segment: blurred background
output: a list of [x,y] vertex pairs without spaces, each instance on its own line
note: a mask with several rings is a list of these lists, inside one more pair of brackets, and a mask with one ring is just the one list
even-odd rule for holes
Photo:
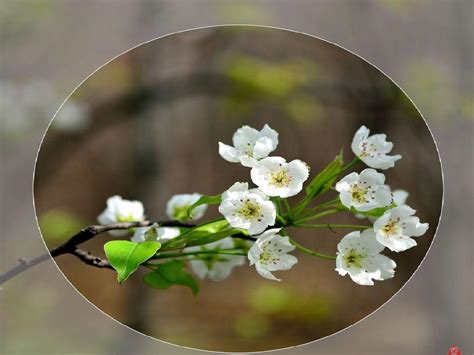
[[[472,4],[468,1],[373,1],[354,2],[307,1],[260,1],[256,2],[198,1],[86,2],[48,1],[4,2],[0,19],[2,26],[1,126],[2,182],[2,270],[14,264],[19,257],[37,255],[45,249],[37,232],[31,200],[31,175],[37,147],[51,116],[73,87],[105,61],[134,45],[172,31],[216,23],[254,23],[281,26],[306,32],[331,40],[365,57],[393,78],[417,104],[433,130],[443,158],[446,183],[444,218],[432,250],[414,278],[391,302],[369,318],[338,335],[285,353],[359,354],[440,353],[454,343],[466,352],[472,351],[472,267],[470,230],[467,223],[472,207],[472,54]],[[278,153],[288,158],[303,158],[317,171],[345,144],[347,157],[349,138],[362,121],[374,130],[386,132],[404,158],[388,176],[391,185],[413,192],[408,202],[420,211],[421,218],[436,226],[440,195],[439,166],[423,122],[397,88],[364,62],[335,47],[301,35],[279,31],[219,29],[193,32],[156,41],[117,59],[88,80],[62,108],[40,155],[35,189],[40,222],[50,245],[60,242],[64,235],[94,221],[108,195],[118,193],[143,200],[150,216],[162,217],[162,205],[172,193],[200,191],[211,194],[224,189],[238,177],[247,178],[246,170],[219,160],[215,146],[217,140],[230,141],[232,132],[244,122],[259,127],[267,121],[283,135]],[[108,270],[97,272],[66,257],[57,260],[71,282],[105,312],[131,326],[165,340],[191,346],[222,349],[238,341],[239,350],[272,348],[305,342],[330,333],[356,321],[379,306],[397,290],[423,257],[434,231],[420,239],[420,246],[400,255],[398,277],[370,289],[355,287],[350,281],[337,276],[325,262],[302,256],[300,264],[292,271],[283,273],[284,282],[277,285],[259,279],[253,270],[237,269],[229,281],[202,284],[203,292],[197,299],[178,287],[163,293],[130,283],[119,288]],[[85,302],[49,262],[3,286],[0,317],[2,351],[8,354],[52,353],[109,354],[147,353],[188,354],[194,351],[165,345],[124,328]],[[229,306],[242,310],[230,319],[222,307],[210,314],[204,312],[222,299],[212,299],[221,293]],[[315,248],[323,239],[325,251],[335,249],[326,234],[317,239],[301,234],[300,239]],[[182,173],[183,162],[196,169],[192,180]],[[226,285],[244,284],[241,300]],[[301,280],[302,267],[319,276],[313,280]],[[193,149],[193,134],[204,140],[199,150]],[[340,289],[351,294],[354,307],[347,305]],[[304,305],[311,310],[305,313],[293,305]],[[100,243],[87,248],[100,251]],[[323,151],[314,150],[322,140]],[[218,169],[219,176],[207,173]]]

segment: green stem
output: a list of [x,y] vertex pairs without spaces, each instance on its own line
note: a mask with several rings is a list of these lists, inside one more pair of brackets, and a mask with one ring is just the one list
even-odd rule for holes
[[308,209],[302,213],[301,217],[306,217],[314,213],[314,212],[326,207],[338,207],[336,206],[331,206],[334,205],[339,205],[340,200],[338,198],[331,200],[321,204],[315,206],[309,209]]
[[153,256],[150,260],[158,260],[162,259],[179,257],[184,256],[192,256],[210,254],[234,255],[236,255],[246,256],[248,254],[240,249],[217,249],[215,250],[205,250],[189,252],[164,253]]
[[313,228],[340,228],[361,229],[367,229],[372,228],[372,226],[364,225],[360,225],[340,224],[296,224],[294,225],[298,227]]
[[281,214],[282,210],[281,201],[280,203],[280,199],[279,197],[275,197],[271,199],[273,200],[272,201],[276,204],[277,214]]
[[296,220],[294,224],[296,225],[305,222],[315,219],[325,216],[337,213],[340,210],[338,209],[332,209],[324,211],[323,211],[314,215]]
[[285,197],[283,200],[283,202],[284,204],[288,214],[288,218],[290,222],[293,220],[293,213],[288,201]]
[[[347,170],[353,166],[358,162],[361,160],[357,157],[349,163],[344,166],[338,171],[326,178],[326,181],[329,181],[343,172]],[[311,200],[313,198],[309,196],[311,195],[307,195],[300,203],[295,209],[297,213],[302,211],[308,204]]]
[[321,258],[331,260],[336,260],[336,257],[334,256],[321,253],[311,250],[303,246],[292,239],[290,239],[290,242],[299,250],[307,254]]
[[283,226],[287,225],[287,221],[280,215],[278,214],[277,213],[276,218],[282,225]]
[[[209,221],[203,223],[195,226],[187,230],[183,233],[178,236],[178,237],[182,237],[188,234],[197,229],[202,227],[216,222],[225,220],[225,218],[220,218],[216,219]],[[164,245],[167,243],[163,244]]]

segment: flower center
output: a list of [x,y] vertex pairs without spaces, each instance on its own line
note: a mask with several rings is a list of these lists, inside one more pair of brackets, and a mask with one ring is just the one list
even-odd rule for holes
[[266,242],[262,247],[262,252],[259,257],[259,261],[261,264],[268,265],[269,263],[276,264],[280,259],[279,257],[273,254],[269,251],[269,242]]
[[246,219],[252,219],[252,218],[261,216],[261,209],[259,205],[259,204],[249,201],[251,200],[246,200],[241,207],[237,212],[238,214]]
[[241,153],[250,157],[253,157],[253,152],[255,144],[255,142],[249,142],[246,144],[242,144],[240,147],[240,149]]
[[362,266],[362,264],[361,263],[364,257],[363,255],[357,253],[355,249],[351,249],[344,257],[344,259],[346,263],[349,267],[361,268]]
[[357,202],[358,203],[368,203],[368,196],[369,188],[362,186],[358,184],[352,184],[350,189],[350,193],[352,197],[353,201]]
[[387,237],[389,237],[398,234],[399,230],[399,226],[396,224],[399,222],[399,218],[395,219],[390,219],[390,220],[382,229],[382,233]]
[[364,157],[373,157],[377,154],[377,150],[374,144],[367,141],[363,141],[360,145],[361,152],[359,157],[363,158]]
[[280,171],[272,172],[270,174],[270,184],[280,188],[288,186],[292,179],[292,177],[288,175],[288,171],[286,170],[278,170]]

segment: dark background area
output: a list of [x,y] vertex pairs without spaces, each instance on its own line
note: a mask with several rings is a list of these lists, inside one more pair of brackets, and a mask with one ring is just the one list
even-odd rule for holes
[[[8,88],[9,100],[2,99],[1,123],[2,191],[1,218],[4,231],[1,240],[1,268],[5,269],[14,264],[19,256],[32,256],[43,252],[44,248],[36,228],[31,198],[31,175],[37,147],[49,119],[71,89],[100,65],[131,46],[169,32],[207,24],[246,22],[281,26],[312,33],[340,44],[373,62],[403,87],[421,110],[432,128],[442,155],[446,180],[445,206],[438,236],[425,262],[409,284],[390,302],[372,316],[338,335],[284,353],[358,354],[443,353],[454,342],[465,352],[472,351],[472,243],[470,221],[472,206],[472,83],[472,2],[466,1],[317,1],[181,1],[126,1],[91,1],[4,1],[2,5],[2,89]],[[53,353],[96,354],[139,353],[190,354],[191,350],[166,345],[126,329],[99,312],[74,291],[50,262],[12,281],[1,292],[0,322],[2,351],[8,354]],[[107,94],[121,91],[123,82],[117,80]],[[159,214],[159,200],[155,208],[147,202],[148,211]],[[93,204],[98,210],[103,208],[103,200]],[[229,140],[234,127],[228,127]]]

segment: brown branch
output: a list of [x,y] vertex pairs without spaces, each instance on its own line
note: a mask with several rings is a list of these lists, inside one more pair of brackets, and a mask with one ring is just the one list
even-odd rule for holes
[[164,227],[184,227],[191,228],[195,225],[183,223],[176,221],[142,221],[140,222],[128,222],[105,225],[94,225],[83,229],[74,235],[64,243],[59,246],[52,249],[47,253],[31,259],[27,259],[23,258],[19,260],[19,264],[4,273],[0,274],[0,285],[19,274],[47,260],[51,257],[55,257],[66,254],[70,254],[74,255],[87,264],[93,266],[101,268],[110,268],[108,262],[92,255],[85,251],[77,248],[77,246],[91,239],[101,233],[113,230],[127,229],[139,227],[146,227],[156,223]]
[[71,254],[75,256],[85,263],[92,266],[99,268],[105,268],[114,270],[113,269],[113,268],[108,261],[100,258],[91,254],[90,252],[77,248],[71,253]]

